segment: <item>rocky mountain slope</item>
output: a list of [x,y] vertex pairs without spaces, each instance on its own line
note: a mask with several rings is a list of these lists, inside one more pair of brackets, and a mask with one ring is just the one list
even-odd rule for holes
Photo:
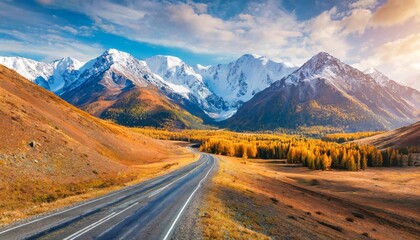
[[238,129],[238,125],[242,129],[254,130],[284,128],[295,128],[299,126],[312,126],[319,125],[340,127],[348,131],[380,130],[397,127],[414,121],[415,108],[399,96],[378,84],[372,77],[357,70],[326,53],[322,52],[314,56],[301,67],[288,76],[274,83],[268,88],[262,91],[241,107],[233,117],[222,123],[223,126]]
[[369,68],[364,71],[364,73],[369,75],[379,84],[383,87],[387,88],[394,95],[400,96],[402,98],[408,103],[415,108],[420,111],[420,92],[415,89],[408,86],[405,86],[395,81],[390,79],[386,76],[377,70],[373,68]]

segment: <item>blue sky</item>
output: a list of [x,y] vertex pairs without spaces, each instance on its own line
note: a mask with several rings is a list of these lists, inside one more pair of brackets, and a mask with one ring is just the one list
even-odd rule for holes
[[0,0],[0,56],[21,56],[43,61],[50,61],[67,56],[86,61],[99,55],[107,49],[114,48],[130,53],[136,57],[142,59],[158,54],[178,56],[189,64],[201,64],[205,65],[229,62],[246,53],[252,53],[266,56],[276,61],[287,61],[299,65],[318,52],[325,51],[358,68],[375,67],[398,80],[406,80],[420,75],[420,27],[420,0],[263,0],[258,1],[232,0],[187,0],[183,1],[169,0],[120,0]]

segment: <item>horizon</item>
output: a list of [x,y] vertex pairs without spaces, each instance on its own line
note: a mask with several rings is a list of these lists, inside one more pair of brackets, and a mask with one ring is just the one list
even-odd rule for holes
[[5,20],[0,25],[0,55],[9,56],[18,56],[46,62],[66,57],[72,57],[81,61],[87,61],[98,56],[107,49],[114,48],[131,54],[138,59],[144,59],[157,55],[177,56],[189,65],[200,64],[204,66],[230,62],[248,53],[264,56],[276,62],[288,62],[299,66],[318,52],[325,51],[361,71],[369,67],[373,67],[396,81],[409,83],[420,77],[420,65],[415,61],[420,55],[420,31],[417,27],[420,20],[420,1],[412,0],[403,2],[394,0],[314,1],[297,2],[288,0],[280,1],[235,1],[226,2],[194,1],[125,1],[121,3],[109,0],[98,3],[87,1],[36,0],[32,1],[10,0],[0,3],[0,14]]

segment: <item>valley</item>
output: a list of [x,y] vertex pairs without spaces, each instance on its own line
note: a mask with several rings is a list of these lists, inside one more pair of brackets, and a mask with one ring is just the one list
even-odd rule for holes
[[[418,199],[417,168],[420,162],[418,122],[392,131],[383,130],[416,120],[419,92],[396,85],[376,72],[371,78],[325,53],[320,53],[290,75],[272,84],[244,103],[239,98],[217,105],[228,111],[238,107],[238,113],[219,122],[189,95],[173,92],[175,82],[185,78],[170,74],[193,70],[177,59],[157,57],[146,62],[172,82],[166,82],[158,75],[150,73],[144,63],[116,50],[110,50],[88,64],[97,67],[69,75],[80,77],[69,85],[64,81],[61,89],[52,94],[38,80],[32,83],[12,70],[0,65],[0,79],[2,131],[1,157],[2,185],[0,224],[6,227],[0,233],[9,238],[21,238],[25,236],[50,238],[115,237],[128,234],[132,237],[146,237],[148,232],[161,237],[187,238],[191,234],[199,238],[210,239],[232,238],[239,239],[264,239],[288,237],[334,239],[397,238],[414,239],[419,233]],[[397,97],[389,99],[390,90],[381,89],[375,100],[362,93],[357,101],[344,91],[348,87],[356,93],[390,83]],[[337,87],[330,75],[331,68],[344,68],[349,75],[338,78],[342,85]],[[195,176],[181,181],[173,188],[167,187],[178,181],[155,185],[163,179],[182,179],[191,172]],[[262,104],[274,102],[286,111],[270,107],[270,113],[257,109]],[[145,222],[127,221],[135,218],[168,223],[154,228]],[[271,63],[247,54],[234,64],[252,61]],[[353,77],[367,78],[357,90],[357,84],[346,85]],[[188,88],[197,90],[207,87],[189,82]],[[171,214],[162,215],[163,202]],[[211,170],[203,158],[212,158]],[[206,166],[207,171],[195,170],[199,166]],[[201,152],[188,150],[192,144]],[[249,112],[243,115],[247,108],[259,114]],[[354,132],[358,130],[368,130],[376,132]],[[82,64],[72,60],[74,66]],[[399,111],[389,111],[388,106]],[[158,67],[163,60],[164,67]]]
[[182,240],[221,239],[255,240],[266,239],[337,239],[420,240],[420,0],[354,0],[338,1],[242,0],[220,1],[184,0],[111,0],[91,1],[69,0],[0,0],[0,240],[41,239],[61,240],[98,239]]

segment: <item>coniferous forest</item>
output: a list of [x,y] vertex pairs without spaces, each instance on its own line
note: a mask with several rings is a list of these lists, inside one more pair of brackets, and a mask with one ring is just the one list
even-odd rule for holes
[[[394,149],[389,149],[381,150],[369,145],[361,145],[354,143],[340,143],[333,141],[324,141],[319,139],[305,138],[289,135],[239,133],[227,131],[201,130],[187,130],[175,132],[165,130],[147,129],[137,129],[142,133],[151,137],[159,139],[172,140],[179,140],[200,143],[199,151],[204,152],[247,159],[287,159],[287,163],[300,164],[311,169],[321,170],[340,169],[352,171],[364,170],[368,167],[380,167],[403,166],[403,160],[408,158],[408,165],[410,165],[410,158],[412,158],[412,153],[416,152],[414,148]],[[343,134],[337,138],[329,136],[330,139],[344,139],[346,138],[354,139],[360,136],[371,135],[374,133],[358,133],[348,137]]]

